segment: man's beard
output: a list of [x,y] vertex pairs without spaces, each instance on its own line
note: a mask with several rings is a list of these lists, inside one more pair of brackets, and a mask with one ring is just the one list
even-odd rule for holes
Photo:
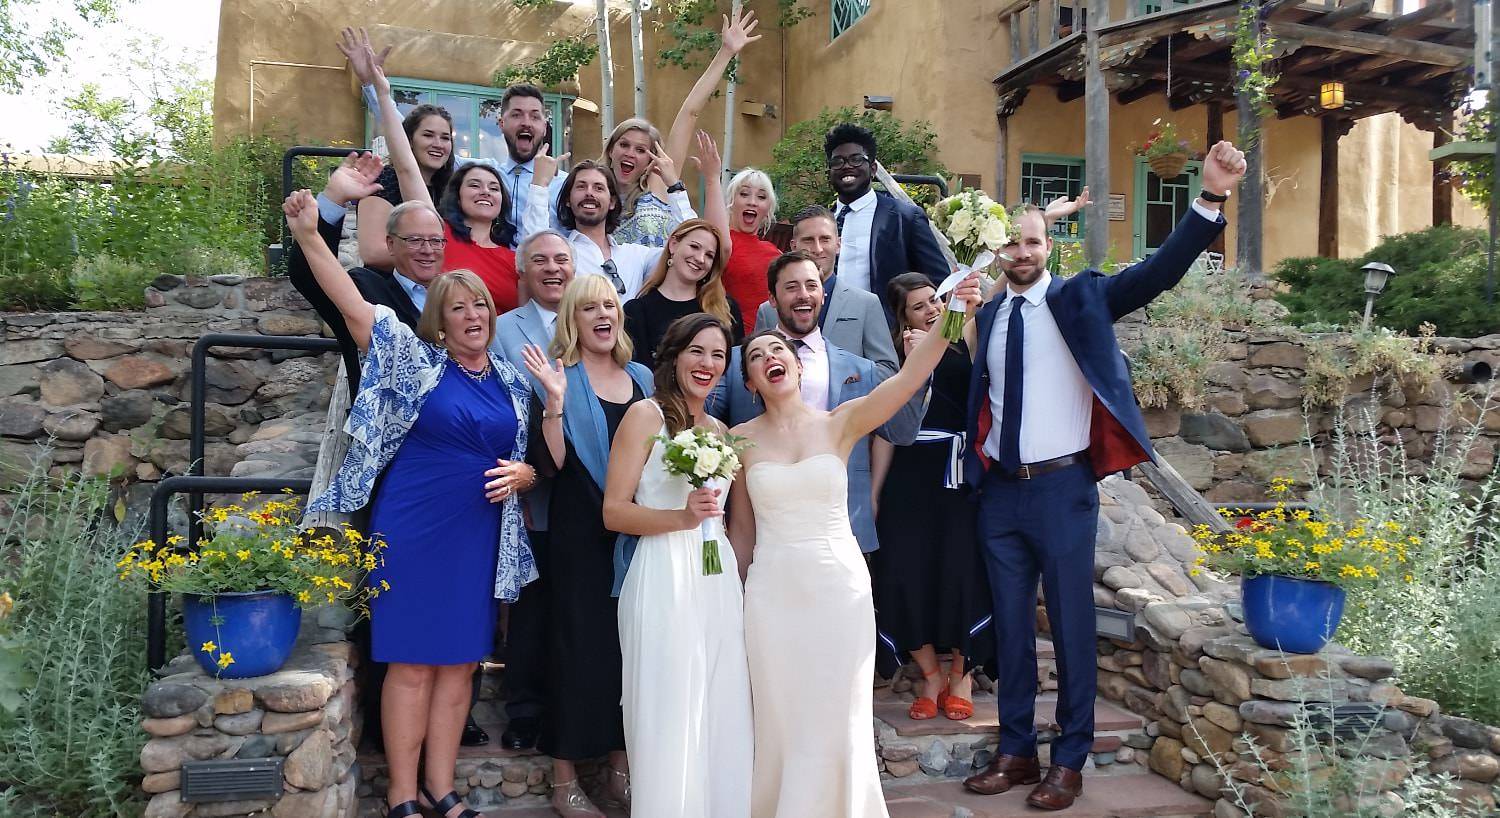
[[1007,281],[1018,285],[1025,286],[1035,283],[1040,277],[1043,271],[1040,266],[1035,266],[1026,272],[1021,272],[1014,270],[1005,270],[1004,275]]
[[540,138],[536,136],[532,136],[531,149],[530,154],[524,155],[521,152],[515,139],[509,135],[504,135],[505,140],[509,154],[512,160],[518,163],[524,163],[529,161],[535,157],[540,150],[542,142]]
[[810,314],[809,326],[803,327],[798,326],[799,315],[790,308],[777,310],[778,319],[782,326],[800,335],[810,334],[818,325],[818,316],[819,310],[815,307]]

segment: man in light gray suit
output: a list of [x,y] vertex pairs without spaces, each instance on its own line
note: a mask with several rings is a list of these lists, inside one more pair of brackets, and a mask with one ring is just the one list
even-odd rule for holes
[[[768,284],[778,321],[776,328],[790,339],[802,364],[802,400],[810,406],[830,410],[847,401],[867,394],[893,373],[824,339],[817,320],[823,304],[822,277],[815,262],[805,252],[793,251],[773,260],[768,269]],[[851,526],[863,552],[868,553],[878,548],[871,498],[870,441],[867,437],[855,445],[848,458],[848,509]],[[765,410],[761,403],[753,399],[744,385],[739,349],[735,349],[721,383],[708,398],[706,410],[733,426],[758,416]],[[922,389],[875,434],[897,445],[910,445],[918,432],[926,390]]]
[[[543,479],[523,497],[532,548],[539,567],[539,579],[527,585],[516,603],[511,604],[507,644],[505,694],[508,725],[500,740],[505,749],[522,750],[533,748],[540,730],[542,698],[545,691],[545,584],[548,580],[547,513],[551,483]],[[516,258],[519,274],[531,300],[497,318],[491,347],[524,372],[522,349],[528,343],[548,350],[554,335],[557,310],[565,288],[574,276],[571,244],[564,235],[550,228],[529,235],[518,247]],[[540,385],[532,378],[532,389],[541,396]],[[498,487],[498,479],[486,486],[488,492]],[[498,470],[486,474],[498,478]]]
[[[898,370],[897,357],[886,315],[878,295],[840,283],[834,269],[841,245],[833,214],[824,207],[815,205],[799,211],[793,219],[792,248],[806,253],[816,264],[822,277],[824,300],[820,309],[818,323],[823,335],[833,344],[873,362],[888,375]],[[776,307],[769,300],[758,309],[756,331],[777,327]]]

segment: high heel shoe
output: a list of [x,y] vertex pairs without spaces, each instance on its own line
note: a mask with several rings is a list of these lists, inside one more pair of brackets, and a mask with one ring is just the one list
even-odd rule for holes
[[603,803],[607,806],[623,808],[628,812],[631,806],[631,787],[629,774],[609,766],[607,779],[603,792]]
[[[424,785],[420,790],[422,795],[441,815],[446,816],[450,810],[461,804],[462,800],[456,791],[452,791],[441,799],[435,799]],[[485,818],[479,813],[466,807],[458,814],[457,818]]]
[[[939,704],[946,718],[956,721],[966,720],[972,716],[974,712],[973,700],[950,693],[953,683],[952,676],[950,676],[947,689]],[[958,678],[963,679],[962,675]]]
[[391,807],[387,814],[386,818],[408,818],[408,816],[421,816],[421,808],[418,802],[414,800],[410,800]]
[[[913,720],[929,720],[935,718],[941,703],[946,695],[946,687],[939,695],[937,700],[924,696],[917,697],[912,703],[907,715]],[[940,668],[929,672],[923,671],[924,679],[930,678],[940,673]]]
[[603,812],[592,803],[579,785],[577,778],[560,784],[552,784],[551,806],[556,813],[563,818],[607,818]]

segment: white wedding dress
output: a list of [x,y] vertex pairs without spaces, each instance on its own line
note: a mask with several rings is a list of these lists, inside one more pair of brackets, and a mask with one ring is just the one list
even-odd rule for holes
[[751,813],[754,818],[886,818],[873,737],[873,686],[876,631],[870,576],[847,516],[847,465],[835,454],[819,454],[794,463],[760,462],[750,467],[745,478],[756,518],[756,546],[745,589],[745,630],[754,705],[754,769]]
[[[632,786],[632,814],[646,818],[749,818],[753,747],[750,689],[744,637],[743,596],[736,558],[719,518],[712,519],[710,528],[718,542],[723,573],[705,576],[702,569],[702,535],[698,529],[641,537],[623,584],[617,615],[623,662],[623,715]],[[663,443],[656,441],[648,457],[635,495],[635,503],[656,509],[683,509],[692,487],[684,478],[668,474],[662,463]],[[721,509],[728,495],[728,482],[715,480],[708,485],[721,489]]]

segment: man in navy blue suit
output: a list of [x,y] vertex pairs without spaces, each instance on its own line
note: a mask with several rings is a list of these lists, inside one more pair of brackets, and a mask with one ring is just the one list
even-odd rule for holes
[[875,163],[878,159],[876,140],[870,130],[844,122],[825,135],[825,153],[829,182],[839,198],[833,211],[841,245],[834,272],[840,285],[871,291],[884,302],[887,284],[894,276],[910,272],[923,272],[938,285],[952,272],[921,208],[872,189]]
[[[1175,285],[1225,226],[1219,207],[1245,174],[1244,156],[1228,142],[1219,142],[1203,162],[1203,193],[1160,249],[1149,258],[1111,277],[1091,270],[1066,280],[1053,278],[1044,266],[1052,248],[1041,211],[1032,206],[1016,220],[1014,242],[1005,248],[1005,289],[979,311],[968,412],[966,482],[978,491],[978,528],[991,586],[998,646],[1000,742],[996,757],[984,771],[965,780],[966,789],[992,795],[1020,784],[1038,784],[1026,800],[1033,807],[1054,810],[1070,807],[1082,791],[1082,769],[1093,742],[1093,708],[1096,691],[1096,631],[1092,589],[1098,506],[1097,479],[1152,458],[1150,443],[1111,324]],[[1057,716],[1060,732],[1051,746],[1051,765],[1043,778],[1038,761],[1034,711],[1036,690],[1035,613],[1038,578],[1042,583],[1059,673]]]

